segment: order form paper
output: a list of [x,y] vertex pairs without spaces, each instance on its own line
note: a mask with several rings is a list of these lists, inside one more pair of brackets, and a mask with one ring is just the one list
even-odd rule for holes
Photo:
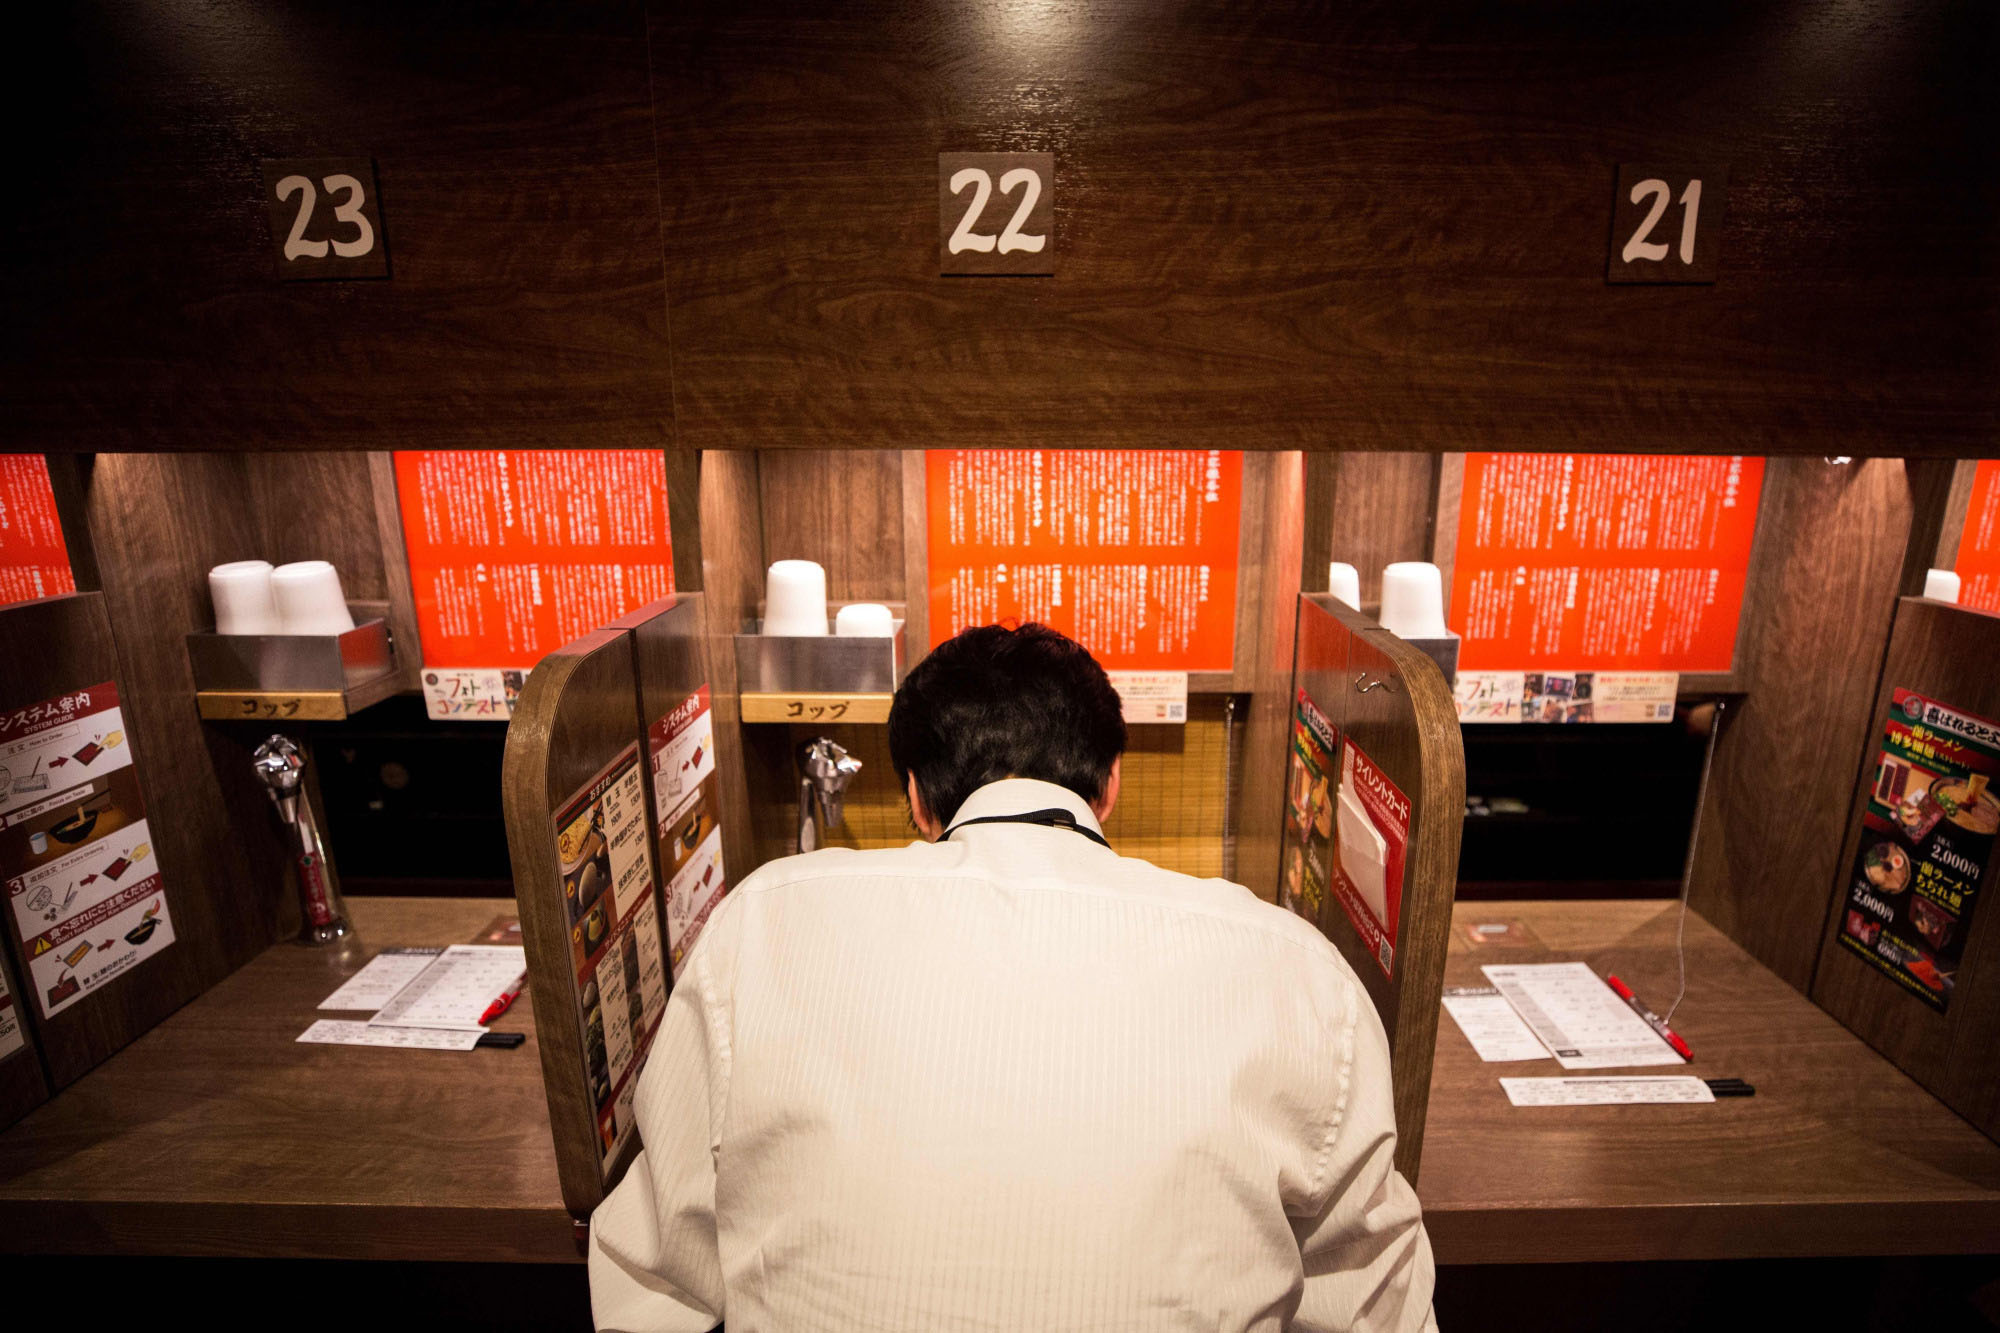
[[370,1021],[375,1026],[481,1031],[481,1014],[525,973],[525,953],[523,947],[454,945],[446,949],[415,978],[393,996]]
[[1656,1076],[1644,1077],[1560,1078],[1503,1078],[1499,1081],[1514,1106],[1557,1106],[1635,1104],[1712,1103],[1717,1099],[1703,1080],[1690,1076]]
[[1450,988],[1445,992],[1442,1003],[1483,1062],[1504,1062],[1545,1059],[1551,1054],[1503,995],[1493,988]]
[[1566,1069],[1683,1064],[1682,1058],[1621,1000],[1585,963],[1484,966],[1481,971]]
[[428,967],[441,952],[441,947],[389,949],[379,954],[319,1005],[319,1009],[355,1012],[373,1012],[378,1010]]

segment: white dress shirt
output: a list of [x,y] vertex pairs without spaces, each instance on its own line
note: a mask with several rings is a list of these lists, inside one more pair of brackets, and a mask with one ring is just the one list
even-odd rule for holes
[[[589,1268],[594,1315],[600,1330],[707,1330],[726,1315],[729,1333],[871,1330],[1412,1330],[1429,1327],[1434,1268],[1414,1193],[1391,1165],[1395,1141],[1387,1044],[1370,1001],[1342,958],[1311,926],[1234,884],[1176,874],[1108,850],[1070,829],[1003,823],[960,828],[941,841],[873,851],[830,849],[769,863],[742,882],[713,915],[671,996],[635,1098],[643,1150],[593,1218]],[[1099,832],[1086,803],[1059,786],[1010,778],[974,792],[955,821],[1059,808]]]

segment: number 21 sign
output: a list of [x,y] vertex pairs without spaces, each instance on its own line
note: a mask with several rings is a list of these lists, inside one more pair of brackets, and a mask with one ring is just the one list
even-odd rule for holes
[[373,278],[388,277],[388,254],[377,201],[373,159],[362,157],[264,161],[264,196],[279,277],[287,280]]
[[1054,154],[1039,152],[941,153],[939,155],[940,273],[947,275],[1050,275],[1054,273],[1053,203],[1054,199]]
[[1727,166],[1690,166],[1672,167],[1626,164],[1619,167],[1606,281],[1613,283],[1713,283],[1717,278],[1720,230],[1728,175]]

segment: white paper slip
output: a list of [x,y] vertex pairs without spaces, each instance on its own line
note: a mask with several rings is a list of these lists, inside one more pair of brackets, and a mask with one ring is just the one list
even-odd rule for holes
[[1488,1062],[1501,1062],[1546,1059],[1551,1054],[1510,1004],[1497,990],[1482,988],[1458,988],[1446,991],[1442,1003],[1481,1059]]
[[377,1011],[426,968],[444,950],[434,947],[384,950],[318,1005],[318,1009],[370,1013]]
[[1627,1077],[1545,1077],[1501,1078],[1500,1083],[1514,1106],[1560,1106],[1632,1104],[1711,1103],[1717,1099],[1704,1081],[1693,1076],[1631,1076]]
[[455,945],[446,949],[386,1003],[370,1022],[379,1026],[482,1031],[480,1019],[495,1000],[522,977],[525,971],[525,950],[518,946]]
[[482,1033],[476,1031],[465,1031],[374,1026],[364,1021],[323,1019],[317,1021],[295,1040],[300,1043],[331,1044],[418,1049],[469,1050],[476,1046]]
[[1565,1069],[1578,1069],[1683,1064],[1682,1058],[1583,962],[1559,964],[1486,965],[1481,970]]

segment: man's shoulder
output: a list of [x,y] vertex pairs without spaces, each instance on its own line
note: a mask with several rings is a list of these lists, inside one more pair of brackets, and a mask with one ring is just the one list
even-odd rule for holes
[[995,866],[981,861],[959,843],[914,841],[903,846],[866,849],[828,848],[767,862],[738,887],[746,897],[782,898],[794,892],[836,892],[885,879],[942,880],[983,880],[1000,885],[1133,900],[1166,914],[1205,919],[1259,943],[1287,963],[1311,970],[1331,970],[1349,984],[1358,984],[1344,958],[1316,928],[1297,915],[1259,897],[1242,884],[1218,877],[1202,877],[1171,870],[1134,856],[1092,857],[1054,875],[1022,876],[1017,867]]

